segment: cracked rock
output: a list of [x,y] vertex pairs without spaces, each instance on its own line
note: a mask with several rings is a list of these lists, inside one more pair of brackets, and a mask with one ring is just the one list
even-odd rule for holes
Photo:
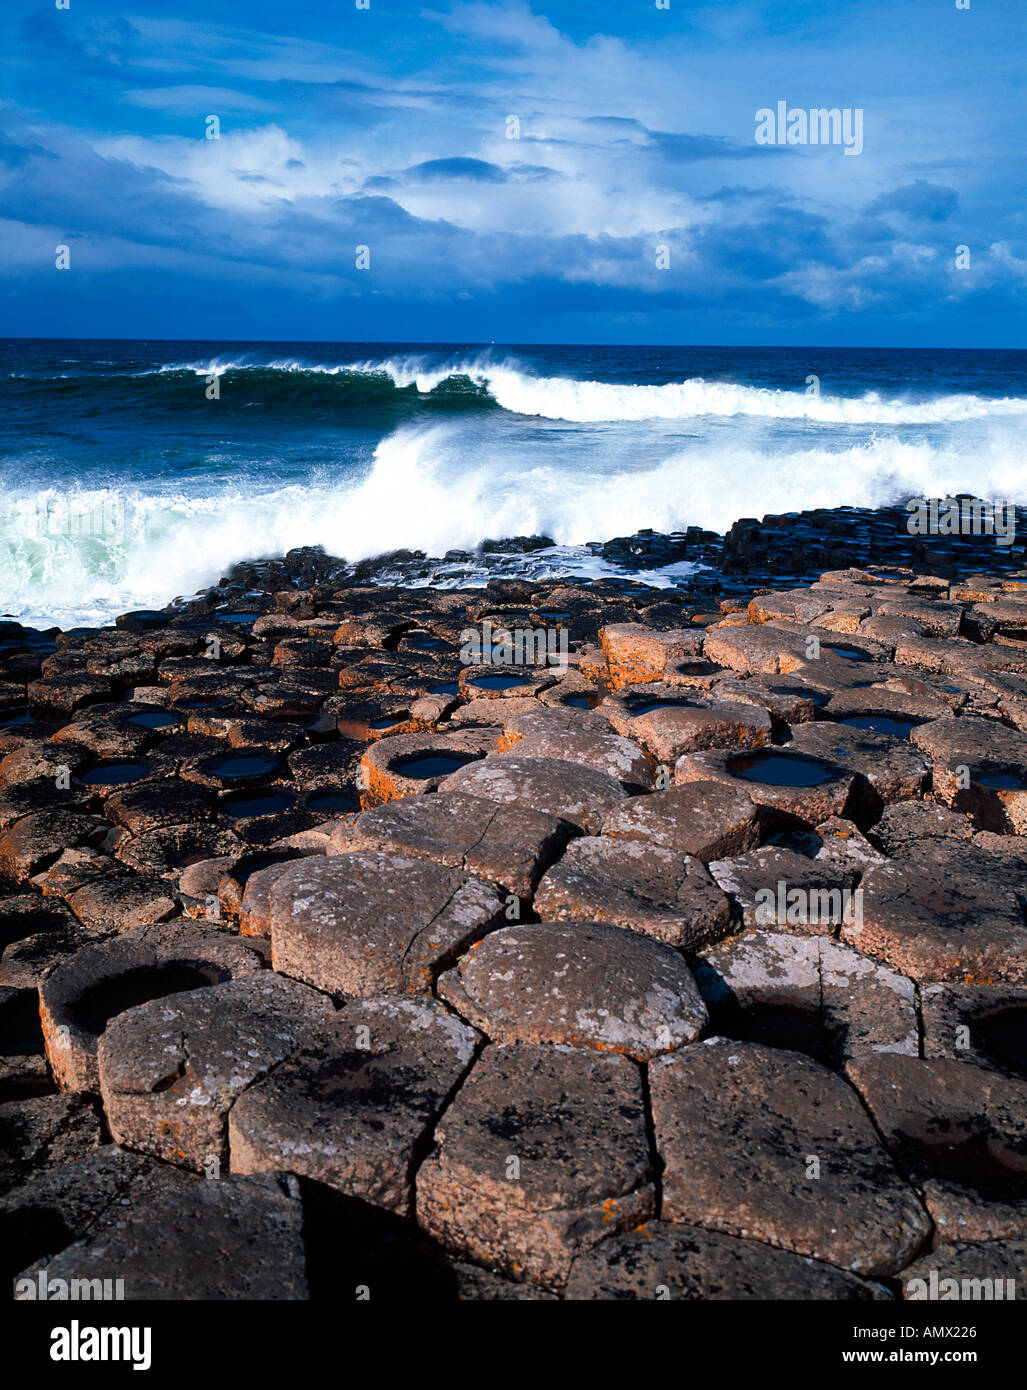
[[733,929],[729,902],[698,859],[636,839],[620,839],[605,835],[574,840],[560,859],[544,876],[536,893],[534,908],[541,916],[559,920],[604,922],[627,928],[679,948],[691,948],[721,938]]
[[117,1143],[199,1171],[226,1161],[228,1112],[246,1088],[290,1054],[317,1024],[329,1018],[335,1010],[328,997],[269,971],[248,978],[151,1001],[124,1012],[109,1025],[98,1045],[98,1064],[101,1094],[111,1133]]
[[850,1062],[846,1073],[859,1091],[900,1172],[917,1187],[934,1222],[937,1241],[998,1240],[1027,1237],[1027,1082],[946,1059],[923,1059],[883,1054]]
[[349,1004],[319,1028],[312,1039],[238,1100],[228,1117],[232,1171],[255,1172],[274,1169],[297,1173],[390,1211],[406,1213],[411,1205],[414,1172],[438,1114],[473,1058],[480,1035],[432,1001],[382,997]]
[[654,1214],[655,1197],[645,1125],[639,1069],[623,1056],[564,1047],[519,1045],[488,1047],[436,1129],[436,1145],[417,1177],[417,1221],[453,1252],[492,1266],[512,1278],[558,1288],[565,1283],[574,1259],[602,1239],[632,1229]]
[[370,850],[321,858],[313,856],[296,861],[271,886],[271,936],[273,969],[331,993],[360,997],[389,993],[428,993],[435,975],[489,929],[505,921],[505,900],[494,887],[470,875],[418,858]]
[[636,840],[681,854],[691,855],[705,862],[744,852],[759,843],[756,807],[744,790],[714,782],[697,780],[645,796],[635,797],[613,808],[604,819],[602,829],[603,836]]
[[444,779],[439,785],[442,792],[471,794],[502,804],[521,806],[557,817],[570,823],[586,834],[597,834],[608,811],[628,797],[621,783],[606,773],[576,763],[550,758],[519,757],[515,746],[514,751],[465,766]]
[[546,813],[519,806],[499,805],[476,796],[441,793],[428,797],[405,798],[361,814],[354,821],[341,824],[331,836],[330,854],[347,853],[360,850],[378,850],[429,859],[449,868],[460,869],[500,885],[518,897],[530,897],[544,869],[554,860],[567,841],[569,824]]
[[827,1066],[840,1066],[849,1058],[873,1052],[895,1052],[918,1056],[919,1039],[913,982],[852,949],[829,940],[758,930],[706,950],[695,975],[713,1018],[713,1030],[729,1037],[802,1052]]

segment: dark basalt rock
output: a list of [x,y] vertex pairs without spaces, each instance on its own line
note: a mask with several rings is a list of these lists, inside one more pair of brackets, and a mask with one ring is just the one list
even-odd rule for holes
[[[104,629],[42,633],[0,623],[0,1124],[7,1142],[0,1184],[26,1184],[0,1210],[13,1277],[44,1260],[52,1278],[122,1259],[136,1284],[127,1296],[344,1297],[360,1282],[405,1300],[657,1297],[881,1298],[883,1276],[897,1294],[930,1259],[968,1279],[1021,1265],[1027,925],[1027,583],[1023,547],[907,535],[903,508],[804,512],[739,522],[725,539],[697,529],[616,538],[591,548],[632,573],[592,582],[555,575],[547,538],[525,538],[439,559],[405,551],[355,567],[314,548],[236,566],[215,589]],[[481,666],[465,661],[466,628],[530,631],[539,664]],[[107,1057],[110,1129],[164,1161],[124,1154],[91,1103],[53,1085],[98,1087],[96,1047]],[[301,1171],[301,1179],[229,1174],[216,1183],[188,1172],[212,1157],[237,1168]],[[706,566],[659,590],[637,572],[683,558]],[[61,982],[90,963],[67,1018],[54,1021]],[[829,899],[826,916],[779,909],[790,893]],[[567,639],[566,664],[549,665],[547,634]],[[932,1234],[938,1249],[909,1266]]]

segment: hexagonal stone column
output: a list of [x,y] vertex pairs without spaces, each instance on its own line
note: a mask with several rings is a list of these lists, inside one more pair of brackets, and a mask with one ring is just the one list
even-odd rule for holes
[[840,1066],[847,1058],[877,1052],[895,1052],[918,1056],[919,1038],[913,982],[853,949],[819,937],[802,937],[774,931],[756,930],[709,948],[695,974],[713,1017],[713,1031],[732,1037],[801,1051],[828,1066]]
[[229,1116],[230,1161],[233,1172],[292,1171],[389,1210],[404,1213],[410,1208],[414,1171],[438,1115],[473,1058],[480,1035],[435,1002],[392,997],[360,1001],[340,1010],[313,1040],[244,1094]]
[[508,749],[500,751],[496,756],[515,756],[531,758],[552,758],[587,766],[611,776],[629,791],[652,790],[654,783],[651,759],[634,741],[613,733],[602,733],[590,728],[579,729],[547,729],[522,735]]
[[618,839],[606,834],[574,840],[560,859],[544,876],[535,895],[535,910],[543,917],[565,920],[585,920],[610,923],[639,932],[679,948],[692,948],[722,938],[732,930],[733,920],[729,901],[699,860],[641,840]]
[[1027,1237],[1027,1080],[1013,1079],[953,1060],[878,1055],[849,1063],[846,1073],[863,1098],[901,1172],[922,1191],[940,1241],[977,1241]]
[[417,1180],[418,1222],[455,1252],[494,1266],[512,1277],[558,1287],[565,1282],[573,1259],[607,1236],[631,1229],[654,1213],[655,1197],[639,1069],[624,1057],[564,1047],[513,1045],[487,1048],[437,1128],[435,1150],[422,1167]]
[[921,988],[921,1008],[924,1034],[923,1053],[926,1058],[947,1058],[1022,1077],[1027,1073],[1027,989],[1008,986],[971,984],[933,984]]
[[46,979],[40,987],[40,1010],[48,1058],[59,1085],[73,1090],[96,1091],[100,1087],[96,1058],[98,1039],[112,1018],[141,1003],[184,991],[207,987],[261,971],[264,963],[258,952],[240,941],[177,923],[136,929],[111,939],[87,946],[62,963]]
[[613,808],[603,820],[602,835],[619,838],[640,840],[680,854],[694,856],[705,862],[743,853],[759,843],[756,805],[743,789],[711,781],[694,781],[645,796],[637,796]]
[[252,1177],[227,1176],[215,1181],[162,1166],[132,1182],[122,1200],[112,1203],[84,1238],[22,1272],[25,1277],[37,1278],[42,1268],[51,1286],[55,1280],[124,1280],[124,1300],[292,1300],[308,1298],[302,1207],[296,1180],[275,1175]]
[[571,823],[587,834],[597,834],[608,811],[629,796],[620,783],[608,774],[576,763],[549,757],[520,757],[515,746],[511,752],[468,765],[447,777],[440,785],[445,793],[459,792],[479,796],[498,803],[513,804],[544,812]]
[[804,1056],[748,1043],[713,1038],[657,1060],[649,1070],[657,1147],[665,1163],[663,1218],[760,1240],[865,1275],[884,1275],[904,1267],[930,1233],[930,1221],[910,1188],[898,1177],[855,1093],[845,1082]]
[[312,856],[296,861],[271,887],[271,938],[274,969],[329,992],[364,998],[382,993],[429,993],[434,976],[491,927],[505,921],[505,900],[495,888],[467,874],[424,860],[385,852],[362,852],[321,858]]
[[727,747],[735,750],[761,746],[770,740],[772,728],[769,712],[757,704],[689,696],[679,688],[661,682],[629,688],[607,697],[598,708],[600,713],[609,718],[617,732],[642,744],[660,763],[671,763],[682,754],[708,748]]
[[98,1058],[101,1093],[111,1133],[117,1143],[198,1170],[226,1162],[228,1112],[247,1087],[291,1053],[316,1025],[335,1014],[330,998],[271,971],[257,976],[155,1001],[124,1012],[110,1025],[99,1043]]
[[679,952],[636,933],[599,923],[542,923],[511,927],[494,933],[470,950],[439,982],[439,995],[494,1041],[505,1043],[555,1043],[621,1053],[642,1061],[696,1039],[708,1017],[697,987]]
[[685,629],[656,631],[638,623],[607,624],[600,629],[599,636],[606,659],[610,686],[614,688],[660,679],[669,665],[701,654],[704,635],[703,630]]
[[542,872],[565,846],[571,826],[553,816],[519,806],[503,806],[476,796],[439,793],[431,796],[402,798],[358,815],[353,822],[339,822],[330,839],[329,854],[375,849],[432,860],[447,867],[462,870],[498,884],[521,897],[530,897]]
[[1019,900],[1024,890],[1023,867],[1011,860],[1006,863],[972,843],[933,839],[918,842],[906,856],[871,868],[862,880],[862,920],[842,927],[843,940],[883,960],[914,980],[927,982],[960,981],[970,977],[995,983],[1027,984],[1027,923]]

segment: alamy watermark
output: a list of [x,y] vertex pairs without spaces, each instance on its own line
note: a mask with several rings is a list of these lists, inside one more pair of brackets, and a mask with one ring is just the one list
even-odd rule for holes
[[998,545],[1008,547],[1014,542],[1016,530],[1016,508],[1013,502],[966,497],[929,499],[913,498],[906,502],[906,509],[910,514],[905,525],[910,535],[952,536],[957,535],[994,536]]
[[126,511],[124,501],[116,496],[105,497],[98,501],[81,499],[71,495],[66,497],[47,497],[37,499],[35,506],[35,531],[40,536],[86,537],[103,540],[112,540],[124,536],[126,526]]
[[50,1278],[45,1269],[39,1269],[34,1277],[22,1276],[14,1281],[14,1301],[120,1301],[125,1299],[125,1284],[123,1279],[99,1278]]
[[567,629],[561,627],[517,628],[511,629],[495,628],[486,618],[479,629],[465,628],[460,634],[460,662],[465,665],[502,666],[527,666],[546,665],[563,670],[567,669],[569,648]]
[[957,1279],[952,1277],[940,1278],[938,1269],[931,1269],[927,1279],[916,1277],[907,1279],[904,1284],[905,1298],[911,1301],[1016,1301],[1016,1279],[991,1277]]
[[758,926],[812,924],[836,925],[842,923],[862,926],[863,889],[789,887],[787,881],[781,880],[773,887],[760,888],[755,894],[755,919]]
[[789,108],[786,101],[780,99],[774,108],[762,108],[756,112],[755,142],[760,145],[842,145],[846,156],[860,155],[863,150],[863,108]]

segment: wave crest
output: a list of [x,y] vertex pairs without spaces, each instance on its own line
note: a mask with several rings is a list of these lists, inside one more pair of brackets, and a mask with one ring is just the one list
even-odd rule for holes
[[515,361],[493,362],[485,356],[441,362],[411,355],[345,363],[315,363],[289,357],[260,362],[230,357],[169,364],[143,371],[106,375],[66,374],[54,379],[64,392],[124,391],[127,379],[157,398],[197,399],[195,378],[219,376],[222,398],[230,401],[235,393],[290,405],[304,400],[337,407],[408,405],[473,411],[495,406],[516,415],[578,423],[681,421],[706,417],[761,419],[847,425],[920,426],[1006,418],[1027,414],[1027,400],[1015,397],[987,398],[967,393],[944,394],[929,400],[885,399],[877,390],[850,397],[693,378],[654,386],[536,375]]

